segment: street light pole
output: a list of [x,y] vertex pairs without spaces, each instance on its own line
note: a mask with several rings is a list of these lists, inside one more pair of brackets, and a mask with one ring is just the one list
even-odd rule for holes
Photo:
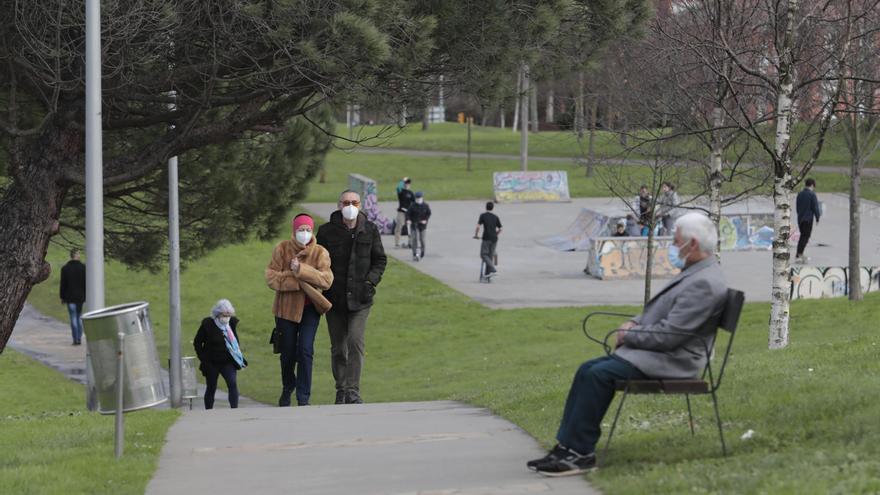
[[[86,136],[85,165],[86,215],[86,303],[88,311],[105,308],[103,226],[103,186],[101,102],[101,45],[100,0],[86,0],[86,27]],[[97,407],[94,379],[91,370],[90,358],[87,353],[86,363],[87,371],[87,408],[94,411]]]
[[[178,162],[178,157],[174,156],[168,159],[168,187],[169,191],[168,204],[169,248],[169,376],[171,406],[176,409],[182,405],[181,332],[180,283],[180,252],[179,229]],[[172,91],[171,95],[176,97],[176,92]],[[173,103],[171,108],[177,108]]]

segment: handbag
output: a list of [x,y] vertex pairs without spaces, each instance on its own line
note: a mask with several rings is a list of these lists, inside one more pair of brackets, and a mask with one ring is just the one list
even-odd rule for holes
[[273,328],[271,332],[269,342],[273,347],[273,354],[281,354],[281,332],[278,328]]

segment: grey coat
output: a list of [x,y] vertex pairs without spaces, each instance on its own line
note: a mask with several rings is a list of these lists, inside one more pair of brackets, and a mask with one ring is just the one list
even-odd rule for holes
[[[698,376],[705,366],[707,359],[707,354],[700,337],[706,339],[711,350],[714,341],[718,320],[723,310],[726,299],[727,283],[714,255],[686,268],[670,281],[668,285],[649,301],[642,314],[632,319],[637,325],[625,333],[623,345],[616,350],[615,354],[629,362],[651,378],[693,378]],[[689,335],[669,335],[660,332],[682,332]]]

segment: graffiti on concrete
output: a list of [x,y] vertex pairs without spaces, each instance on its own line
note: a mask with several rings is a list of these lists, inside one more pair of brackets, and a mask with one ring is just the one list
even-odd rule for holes
[[385,217],[379,208],[378,203],[378,193],[376,181],[360,174],[349,174],[349,189],[359,193],[362,202],[361,209],[366,215],[369,221],[373,222],[377,227],[381,234],[392,234],[392,221]]
[[752,213],[739,215],[722,215],[719,225],[722,250],[768,250],[772,248],[773,234],[773,213],[761,214]]
[[[844,267],[823,267],[802,266],[792,268],[792,280],[791,299],[813,299],[848,296],[849,269]],[[860,284],[863,293],[875,292],[880,291],[880,266],[861,267],[859,271]]]
[[[589,251],[587,265],[584,271],[588,274],[603,280],[632,279],[644,278],[646,271],[648,248],[648,237],[598,237],[592,239],[592,244]],[[669,263],[667,256],[668,248],[673,239],[669,237],[654,238],[654,259],[652,271],[652,276],[658,278],[675,276],[679,271]]]
[[570,201],[567,177],[567,171],[532,171],[530,172],[495,172],[493,176],[493,188],[496,202],[525,202]]

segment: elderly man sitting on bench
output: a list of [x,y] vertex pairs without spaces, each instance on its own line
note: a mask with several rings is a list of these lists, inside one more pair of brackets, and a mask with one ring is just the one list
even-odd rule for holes
[[[613,398],[616,380],[655,378],[692,378],[698,376],[705,366],[708,358],[703,339],[714,339],[717,321],[725,305],[727,285],[716,257],[717,232],[714,224],[702,213],[690,213],[676,219],[674,243],[669,250],[669,262],[682,271],[645,305],[643,313],[626,322],[617,329],[616,350],[610,355],[587,361],[578,368],[569,392],[556,438],[558,443],[545,457],[528,462],[527,466],[545,476],[564,476],[582,473],[596,467],[595,448],[601,433],[601,422]],[[682,332],[688,335],[672,334],[665,332]]]

